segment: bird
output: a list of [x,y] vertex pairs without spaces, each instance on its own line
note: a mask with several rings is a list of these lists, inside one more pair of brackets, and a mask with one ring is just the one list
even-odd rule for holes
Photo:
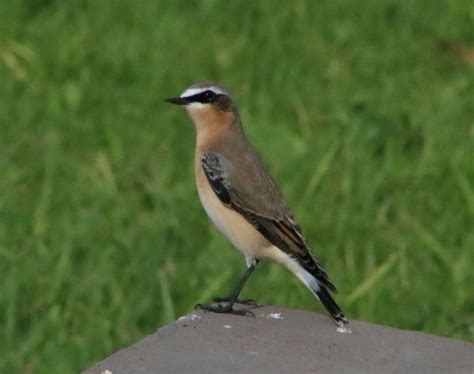
[[191,85],[178,96],[165,99],[166,102],[180,106],[184,108],[194,124],[196,132],[195,158],[194,167],[197,190],[201,203],[210,219],[217,228],[245,257],[247,268],[235,289],[229,297],[214,299],[214,303],[206,305],[198,304],[201,309],[218,313],[246,314],[246,310],[234,308],[234,304],[240,301],[238,297],[245,283],[261,260],[270,260],[283,266],[296,276],[319,300],[325,308],[336,325],[343,328],[348,322],[343,312],[330,294],[337,290],[319,261],[310,248],[294,215],[287,205],[276,183],[264,166],[262,161],[248,140],[242,125],[237,105],[227,89],[217,82],[206,80]]

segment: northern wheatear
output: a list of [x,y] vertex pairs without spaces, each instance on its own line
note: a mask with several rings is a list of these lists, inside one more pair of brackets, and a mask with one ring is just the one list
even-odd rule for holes
[[201,308],[220,313],[246,313],[232,308],[244,284],[255,268],[260,259],[269,259],[282,265],[299,278],[302,283],[318,298],[327,310],[336,324],[343,327],[348,321],[329,293],[336,289],[306,242],[301,229],[284,200],[276,184],[265,168],[244,134],[237,107],[228,92],[220,85],[211,81],[203,81],[190,86],[180,96],[166,99],[167,102],[183,106],[193,121],[196,129],[195,172],[198,193],[205,211],[218,229],[246,257],[247,269],[232,295],[228,298],[220,299],[221,303],[201,306]]

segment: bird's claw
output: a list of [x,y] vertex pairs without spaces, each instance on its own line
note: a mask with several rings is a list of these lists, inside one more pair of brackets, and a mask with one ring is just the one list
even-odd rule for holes
[[[242,299],[238,299],[234,302],[243,305],[254,307],[256,307],[259,305],[258,304],[255,300],[251,299],[246,299],[240,300]],[[231,301],[231,297],[229,297],[217,298],[219,297],[212,299],[213,303],[221,303],[225,302],[229,303]]]
[[226,304],[216,303],[218,304],[197,304],[194,309],[198,309],[215,313],[230,314],[245,316],[250,316],[255,317],[255,314],[251,311],[247,309],[234,309],[230,303]]

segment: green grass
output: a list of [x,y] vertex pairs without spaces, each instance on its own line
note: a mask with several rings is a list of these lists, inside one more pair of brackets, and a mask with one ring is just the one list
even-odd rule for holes
[[[180,93],[187,85],[204,78],[219,80],[231,89],[239,103],[246,131],[283,190],[311,243],[340,291],[336,298],[351,318],[474,341],[474,256],[473,69],[456,55],[437,47],[440,38],[473,45],[473,9],[471,1],[210,1],[0,1],[0,373],[31,373],[76,372],[191,310],[193,305],[227,293],[244,269],[244,259],[212,227],[199,204],[194,185],[193,164],[194,130],[183,112],[162,102],[163,98]],[[251,279],[243,294],[263,302],[322,312],[320,305],[294,277],[276,265],[264,264]]]

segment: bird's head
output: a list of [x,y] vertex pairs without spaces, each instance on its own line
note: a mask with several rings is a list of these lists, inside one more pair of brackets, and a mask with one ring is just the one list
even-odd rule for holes
[[184,107],[198,129],[231,124],[238,115],[236,107],[230,95],[222,86],[215,82],[211,81],[204,81],[193,84],[189,87],[179,96],[165,99],[166,102]]

